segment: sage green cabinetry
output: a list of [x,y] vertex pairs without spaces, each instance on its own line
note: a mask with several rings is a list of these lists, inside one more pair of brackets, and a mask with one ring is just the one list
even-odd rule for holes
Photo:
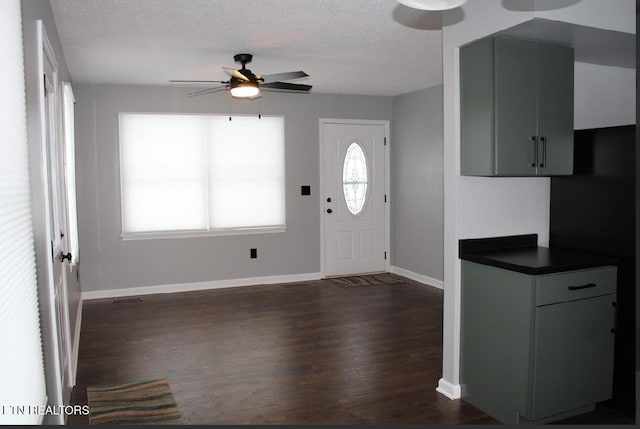
[[573,48],[538,42],[502,37],[488,37],[460,48],[461,126],[461,174],[481,176],[537,176],[570,175],[573,171],[574,65]]
[[461,343],[461,376],[462,398],[506,424],[545,423],[588,411],[598,402],[609,399],[612,393],[616,287],[616,268],[611,266],[535,276],[462,260]]

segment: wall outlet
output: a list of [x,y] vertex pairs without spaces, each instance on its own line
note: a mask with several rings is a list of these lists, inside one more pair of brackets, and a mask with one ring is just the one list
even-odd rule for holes
[[255,248],[251,248],[250,251],[250,258],[252,259],[256,259],[257,257],[257,249]]

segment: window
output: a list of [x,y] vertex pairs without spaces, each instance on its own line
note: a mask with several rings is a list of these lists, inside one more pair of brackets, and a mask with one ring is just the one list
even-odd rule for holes
[[365,154],[360,145],[353,141],[347,149],[343,163],[343,174],[342,178],[343,188],[343,193],[348,210],[352,215],[357,216],[361,213],[364,208],[367,196],[368,182],[367,164]]
[[123,236],[127,238],[135,238],[279,231],[285,229],[284,118],[239,116],[230,121],[228,116],[120,113],[120,146]]
[[77,215],[76,190],[75,153],[74,118],[74,110],[75,100],[72,89],[71,84],[67,82],[63,82],[63,114],[64,146],[64,168],[67,202],[67,216],[68,228],[67,232],[68,242],[68,250],[72,255],[71,264],[74,265],[79,262],[79,249],[78,238]]

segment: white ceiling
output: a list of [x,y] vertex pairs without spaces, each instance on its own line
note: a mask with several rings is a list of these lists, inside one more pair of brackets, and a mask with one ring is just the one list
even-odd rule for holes
[[247,67],[257,74],[268,74],[303,69],[311,77],[293,82],[313,85],[313,92],[392,96],[442,84],[442,70],[441,13],[416,10],[400,5],[394,0],[51,0],[57,27],[70,73],[75,83],[97,83],[165,85],[172,79],[207,80],[227,80],[220,67],[240,67],[232,61],[234,54],[247,52],[254,55],[253,62]]

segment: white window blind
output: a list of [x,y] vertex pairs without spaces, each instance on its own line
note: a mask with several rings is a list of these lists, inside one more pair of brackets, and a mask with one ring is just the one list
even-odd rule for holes
[[73,93],[71,84],[68,82],[63,82],[63,114],[64,146],[65,151],[64,158],[64,168],[67,202],[67,216],[68,228],[67,232],[68,250],[72,255],[71,264],[76,265],[79,261],[79,250],[78,237],[77,216],[75,158],[75,134],[74,130],[75,118],[74,112],[75,100]]
[[260,119],[253,117],[236,117],[230,122],[227,117],[218,116],[208,118],[208,154],[210,201],[210,227],[215,228],[236,228],[285,225],[285,205],[284,190],[285,186],[284,163],[284,118],[266,117]]
[[10,407],[34,407],[47,405],[39,317],[29,179],[25,97],[20,0],[3,0],[0,4],[0,56],[4,60],[0,71],[0,154],[0,232],[0,407],[4,406],[4,412],[0,412],[0,424],[39,424],[42,417],[33,412],[18,413],[19,409]]
[[280,117],[235,117],[229,122],[229,116],[120,113],[120,142],[123,233],[124,237],[148,234],[180,232],[222,233],[285,227],[285,217],[284,119]]

